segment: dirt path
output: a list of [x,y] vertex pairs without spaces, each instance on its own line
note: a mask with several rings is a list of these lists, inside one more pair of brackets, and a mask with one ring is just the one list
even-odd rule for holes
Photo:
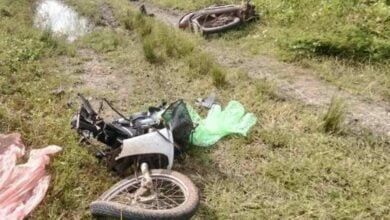
[[[134,85],[135,80],[133,76],[129,73],[125,67],[114,66],[105,60],[103,56],[100,55],[91,49],[84,48],[77,50],[77,57],[78,61],[72,61],[65,58],[63,61],[68,68],[66,72],[70,77],[75,78],[75,82],[71,90],[84,95],[89,99],[91,99],[95,109],[98,109],[101,98],[106,98],[114,103],[117,108],[122,111],[127,110],[128,104],[128,99]],[[101,114],[105,117],[109,118],[115,115],[110,109],[104,108]],[[74,105],[77,100],[73,100],[69,102]],[[92,93],[93,97],[88,96]]]
[[106,3],[105,3],[101,6],[100,11],[101,9],[101,20],[99,25],[114,27],[116,27],[118,24],[116,20],[114,14],[113,16],[112,8]]
[[[265,56],[249,56],[232,47],[222,47],[209,41],[202,46],[202,50],[206,51],[214,56],[220,65],[234,69],[239,69],[247,72],[250,77],[257,78],[265,78],[275,82],[279,94],[284,97],[302,102],[302,103],[320,108],[324,110],[328,107],[332,97],[337,96],[342,98],[347,101],[348,110],[347,111],[347,119],[346,123],[354,127],[358,125],[376,132],[388,135],[390,136],[390,104],[383,102],[372,102],[365,100],[361,97],[340,90],[336,87],[317,78],[310,72],[311,70],[302,68],[294,65],[281,62],[273,58]],[[149,3],[140,1],[142,2],[130,2],[133,6],[138,7],[142,4],[145,4],[147,11],[154,14],[156,18],[169,25],[177,27],[178,22],[180,18],[184,13],[176,10],[168,10],[157,7]]]
[[[124,74],[121,70],[115,69],[106,62],[97,54],[93,51],[88,49],[83,49],[78,51],[81,57],[85,61],[82,65],[82,73],[80,77],[83,88],[89,90],[96,90],[96,92],[107,91],[115,94],[115,97],[125,97],[129,94],[129,90],[132,86],[132,79],[130,74]],[[119,101],[123,98],[118,98]]]

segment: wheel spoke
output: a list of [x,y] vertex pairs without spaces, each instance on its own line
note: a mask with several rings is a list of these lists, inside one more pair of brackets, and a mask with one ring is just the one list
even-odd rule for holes
[[164,200],[161,200],[161,203],[165,204],[165,207],[168,207],[165,209],[169,209],[175,207],[177,206],[173,206],[168,203]]
[[157,210],[160,210],[160,207],[158,198],[156,196],[155,200],[156,202],[156,206]]
[[172,187],[167,191],[165,191],[165,195],[166,194],[172,191],[173,190],[177,190],[176,186],[173,187]]
[[[163,195],[159,195],[174,203],[175,205],[176,203],[176,206],[180,205],[180,204],[176,202],[176,201],[169,197]],[[164,200],[163,199],[163,201],[164,201]]]
[[159,210],[166,210],[171,209],[177,207],[183,203],[186,199],[185,193],[183,191],[182,187],[173,179],[168,177],[162,176],[152,176],[152,179],[154,188],[154,192],[150,192],[152,197],[155,192],[155,197],[150,200],[146,197],[142,197],[134,198],[136,196],[135,193],[141,186],[139,182],[134,181],[130,183],[115,194],[111,196],[108,200],[131,206],[136,206],[140,207],[144,209]]

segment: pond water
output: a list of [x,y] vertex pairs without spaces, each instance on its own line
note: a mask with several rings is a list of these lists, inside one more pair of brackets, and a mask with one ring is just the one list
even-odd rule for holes
[[54,33],[60,35],[65,35],[69,41],[75,41],[78,37],[87,33],[91,28],[91,26],[86,18],[80,16],[70,7],[66,5],[62,2],[58,0],[43,0],[38,2],[38,5],[36,9],[36,13],[34,23],[35,26],[39,28],[51,30]]

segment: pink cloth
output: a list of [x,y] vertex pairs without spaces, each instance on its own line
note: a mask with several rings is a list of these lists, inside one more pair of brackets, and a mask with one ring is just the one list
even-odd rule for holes
[[33,150],[30,153],[28,161],[26,163],[17,165],[17,160],[25,155],[25,147],[21,140],[20,134],[14,134],[4,135],[0,134],[0,219],[15,220],[21,220],[25,217],[41,202],[45,195],[50,182],[50,176],[46,174],[45,167],[50,161],[49,155],[52,155],[61,151],[63,148],[53,145],[51,145],[44,148]]

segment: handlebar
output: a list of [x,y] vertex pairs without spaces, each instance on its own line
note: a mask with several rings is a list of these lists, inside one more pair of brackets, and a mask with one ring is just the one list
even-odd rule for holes
[[103,98],[103,101],[106,102],[107,105],[116,113],[121,117],[126,120],[129,121],[129,119],[122,114],[112,106],[110,102],[105,98]]
[[85,109],[89,115],[93,117],[97,116],[97,114],[93,109],[91,105],[87,99],[82,95],[80,94],[81,93],[77,94],[80,98],[82,102],[82,104]]

